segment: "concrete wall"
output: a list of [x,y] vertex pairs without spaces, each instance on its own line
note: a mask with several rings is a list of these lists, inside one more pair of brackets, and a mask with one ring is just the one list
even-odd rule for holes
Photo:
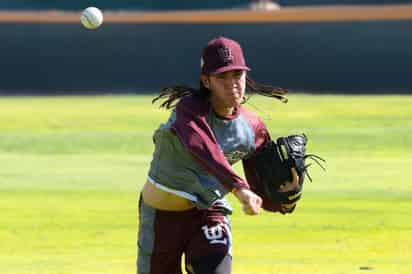
[[239,40],[243,45],[249,65],[252,69],[251,76],[259,81],[301,91],[358,93],[379,92],[412,93],[412,79],[411,75],[412,59],[412,20],[397,21],[336,22],[239,24],[227,23],[205,24],[174,24],[152,23],[108,24],[96,31],[86,31],[77,23],[0,23],[0,94],[23,94],[107,92],[115,93],[126,92],[151,92],[168,85],[181,84],[197,85],[198,81],[200,50],[208,40],[218,35],[224,35]]

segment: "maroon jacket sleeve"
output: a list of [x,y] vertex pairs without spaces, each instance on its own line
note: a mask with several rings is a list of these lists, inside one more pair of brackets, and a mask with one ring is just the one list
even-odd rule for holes
[[[245,175],[251,190],[257,194],[261,197],[263,201],[262,206],[265,210],[275,212],[280,212],[280,204],[272,201],[264,195],[263,188],[259,181],[256,172],[255,165],[256,163],[254,155],[243,160],[243,166]],[[256,151],[259,151],[265,144],[271,140],[270,135],[266,127],[260,118],[250,112],[245,111],[245,115],[252,126],[254,130],[255,134],[255,141]]]
[[228,191],[239,188],[249,188],[248,183],[236,174],[230,164],[226,159],[206,119],[209,112],[209,103],[196,96],[186,96],[180,100],[176,107],[176,120],[173,127],[180,141],[191,154],[196,162],[207,172],[216,177]]

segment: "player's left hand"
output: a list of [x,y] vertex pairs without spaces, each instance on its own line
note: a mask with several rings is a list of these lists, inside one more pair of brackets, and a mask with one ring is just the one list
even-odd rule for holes
[[256,174],[261,186],[264,198],[269,201],[280,205],[280,212],[284,214],[293,212],[298,202],[302,195],[302,191],[304,179],[306,176],[311,182],[311,178],[308,173],[308,167],[311,165],[306,163],[306,159],[311,159],[323,169],[324,168],[320,161],[324,162],[325,160],[318,156],[313,154],[306,154],[307,137],[304,133],[299,135],[292,135],[277,138],[276,142],[272,141],[268,142],[264,147],[257,152],[255,156],[256,164]]
[[291,168],[292,180],[293,181],[287,181],[279,186],[279,188],[278,192],[286,192],[299,188],[299,176],[295,168]]
[[279,192],[282,193],[287,193],[286,199],[281,204],[281,208],[280,212],[284,214],[288,213],[292,213],[296,207],[296,205],[301,196],[302,192],[302,189],[299,184],[299,176],[295,168],[291,168],[292,177],[292,181],[290,181],[286,182],[279,187]]

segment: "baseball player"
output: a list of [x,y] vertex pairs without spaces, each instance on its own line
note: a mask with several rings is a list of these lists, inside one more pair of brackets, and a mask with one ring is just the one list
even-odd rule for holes
[[[268,130],[258,116],[241,105],[245,100],[245,91],[258,92],[284,101],[287,91],[256,83],[247,76],[249,69],[246,64],[241,46],[236,41],[223,37],[219,37],[210,41],[203,50],[201,64],[200,87],[196,89],[182,86],[166,88],[153,101],[163,99],[162,107],[172,109],[169,119],[156,130],[153,137],[155,149],[148,174],[147,181],[144,185],[139,202],[139,220],[137,274],[181,274],[182,254],[185,254],[185,267],[188,274],[230,274],[232,265],[232,244],[231,227],[228,216],[233,212],[224,196],[229,193],[233,194],[241,204],[245,215],[257,215],[263,209],[275,212],[288,213],[288,208],[255,194],[259,187],[254,168],[254,153],[270,140]],[[234,172],[231,165],[242,160],[247,181]],[[293,189],[298,183],[298,175],[293,171],[293,179],[282,186],[283,190]]]

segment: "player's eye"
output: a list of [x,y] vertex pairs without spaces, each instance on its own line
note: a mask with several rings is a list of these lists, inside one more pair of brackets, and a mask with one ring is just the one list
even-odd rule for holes
[[239,80],[242,78],[245,72],[241,70],[238,70],[234,72],[233,77],[234,79]]
[[239,78],[241,78],[244,72],[241,70],[236,70],[234,73],[234,77]]

